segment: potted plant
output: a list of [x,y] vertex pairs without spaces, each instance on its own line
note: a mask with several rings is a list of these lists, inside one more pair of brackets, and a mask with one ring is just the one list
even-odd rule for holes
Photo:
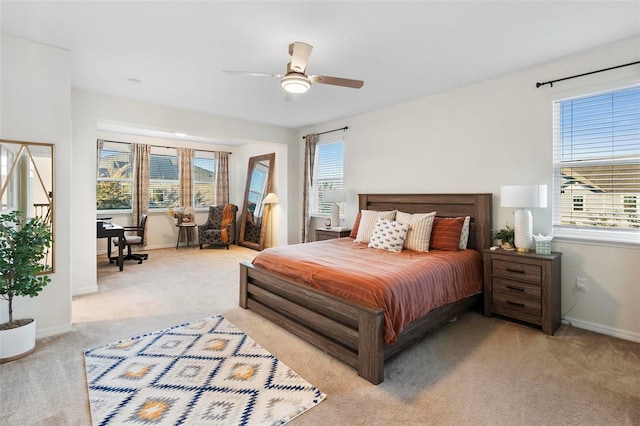
[[40,262],[46,254],[45,250],[50,246],[52,239],[52,234],[48,225],[40,218],[32,218],[24,222],[21,211],[14,211],[0,215],[0,297],[8,302],[8,322],[0,324],[0,363],[17,359],[32,352],[35,347],[35,339],[36,323],[34,319],[13,319],[13,301],[16,296],[36,297],[51,280],[49,276],[39,274],[46,270],[46,266]]
[[500,240],[500,244],[503,249],[508,250],[514,250],[515,248],[514,240],[515,236],[515,230],[507,224],[504,228],[497,231],[493,233],[492,238],[495,240]]

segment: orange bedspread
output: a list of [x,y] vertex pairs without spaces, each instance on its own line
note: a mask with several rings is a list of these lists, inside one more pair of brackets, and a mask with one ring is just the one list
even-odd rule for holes
[[483,284],[482,263],[480,254],[476,250],[418,252],[407,250],[397,253],[370,248],[365,244],[354,243],[353,238],[341,238],[310,243],[271,248],[260,253],[253,261],[254,265],[282,274],[321,290],[365,305],[382,308],[385,312],[385,341],[390,344],[395,343],[398,335],[408,324],[434,309],[480,292]]

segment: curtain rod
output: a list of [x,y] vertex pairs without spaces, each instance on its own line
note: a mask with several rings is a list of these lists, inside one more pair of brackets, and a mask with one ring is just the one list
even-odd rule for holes
[[633,65],[640,64],[640,61],[636,61],[625,64],[611,67],[580,74],[567,77],[540,83],[540,82],[536,83],[536,87],[538,88],[544,85],[550,85],[550,87],[553,87],[553,83],[575,78],[581,77],[593,74],[611,70],[629,66]]
[[[170,146],[162,146],[151,144],[145,144],[151,147],[163,148],[170,149],[178,149],[178,147]],[[194,149],[194,151],[207,152],[213,153],[218,152],[226,152],[224,151],[218,151],[199,149]],[[130,144],[130,145],[135,143],[133,142],[122,142],[120,141],[104,140],[113,143]],[[232,152],[226,151],[229,155],[230,155],[234,154]]]
[[[340,130],[344,131],[348,130],[348,126],[343,127],[319,133],[316,134],[319,135],[320,135],[333,132],[340,131]],[[304,139],[307,137],[305,136],[301,137]]]

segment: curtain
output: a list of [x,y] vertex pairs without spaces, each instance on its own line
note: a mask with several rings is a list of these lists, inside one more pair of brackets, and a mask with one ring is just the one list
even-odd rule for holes
[[310,196],[313,186],[314,164],[316,147],[319,138],[317,134],[310,134],[305,136],[305,151],[304,172],[303,195],[303,204],[302,208],[303,212],[302,231],[302,242],[309,242],[311,237],[310,226],[311,219],[310,212]]
[[180,191],[180,205],[183,207],[192,207],[193,193],[193,162],[194,150],[189,148],[177,148],[177,152],[179,167]]
[[215,205],[226,205],[229,201],[229,172],[228,168],[229,158],[229,152],[215,152],[216,182],[216,196]]
[[[132,214],[134,226],[138,226],[142,214],[148,214],[149,196],[149,173],[150,151],[150,146],[145,144],[132,144],[134,168],[133,210]],[[145,231],[145,240],[147,233]],[[143,245],[146,243],[144,240]]]
[[99,176],[99,172],[101,155],[104,145],[104,140],[98,138],[97,143],[97,155],[96,170],[96,174],[98,178]]

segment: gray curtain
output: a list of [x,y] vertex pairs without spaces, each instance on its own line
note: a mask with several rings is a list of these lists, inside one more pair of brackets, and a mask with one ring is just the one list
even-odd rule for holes
[[179,168],[180,184],[180,206],[185,207],[193,207],[193,162],[194,150],[189,148],[178,148],[177,151]]
[[302,231],[302,242],[309,242],[311,238],[310,221],[311,221],[310,212],[310,202],[309,198],[312,190],[313,184],[315,153],[318,140],[319,139],[317,134],[310,134],[305,136],[305,153],[304,172],[303,195],[303,204],[302,208],[303,212]]
[[[133,213],[132,214],[134,226],[138,226],[142,214],[148,214],[149,196],[149,173],[150,151],[150,146],[145,144],[132,144],[134,168]],[[146,231],[145,233],[145,241],[146,239]],[[147,242],[143,241],[143,245]]]
[[216,196],[215,205],[225,205],[229,203],[229,152],[215,152],[216,184]]

